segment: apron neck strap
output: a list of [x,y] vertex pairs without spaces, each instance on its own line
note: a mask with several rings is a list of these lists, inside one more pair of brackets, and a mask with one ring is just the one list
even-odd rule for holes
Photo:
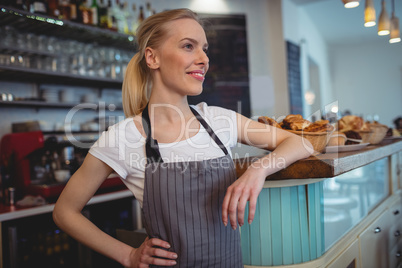
[[[143,128],[147,137],[145,146],[146,150],[147,159],[148,163],[155,162],[163,162],[159,149],[157,140],[152,138],[152,134],[151,126],[148,109],[148,103],[145,108],[142,112],[142,120]],[[229,153],[219,138],[208,124],[196,110],[190,106],[190,108],[195,117],[206,130],[210,136],[221,149],[224,153],[226,155]]]
[[194,115],[203,126],[206,130],[210,136],[221,149],[224,153],[226,156],[228,153],[228,152],[226,148],[223,144],[219,138],[214,132],[212,129],[202,117],[195,109],[190,106],[190,108]]
[[148,109],[148,103],[145,108],[142,112],[142,122],[143,128],[147,137],[145,146],[146,150],[147,161],[148,163],[157,162],[163,162],[159,149],[157,140],[153,139],[151,133],[152,133],[151,126]]

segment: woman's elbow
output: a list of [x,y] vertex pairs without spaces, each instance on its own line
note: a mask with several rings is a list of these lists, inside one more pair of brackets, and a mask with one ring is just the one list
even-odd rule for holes
[[304,150],[303,149],[304,157],[302,158],[306,158],[310,156],[314,153],[314,148],[313,146],[309,140],[305,138],[301,138],[301,140],[302,146]]
[[57,205],[55,205],[55,206],[52,213],[52,217],[55,224],[60,227],[61,222],[60,219],[59,213],[60,213]]
[[57,203],[56,203],[53,210],[52,215],[52,217],[54,222],[59,228],[64,229],[63,227],[65,222],[63,219],[67,217],[64,215],[66,211],[62,209],[62,207]]

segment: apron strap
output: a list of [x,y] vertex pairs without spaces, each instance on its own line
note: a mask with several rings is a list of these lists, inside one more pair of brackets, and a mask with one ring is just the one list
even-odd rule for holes
[[194,115],[203,126],[211,137],[220,148],[221,148],[225,155],[229,154],[226,148],[223,144],[219,138],[214,132],[212,129],[207,123],[195,109],[190,106],[190,108]]
[[153,139],[151,135],[152,131],[151,130],[151,126],[148,109],[148,103],[145,108],[142,112],[142,118],[143,128],[147,137],[145,146],[146,150],[147,161],[148,163],[157,162],[163,162],[159,149],[157,140]]
[[[148,103],[145,108],[142,112],[142,118],[143,128],[147,137],[145,146],[146,150],[147,159],[148,163],[157,162],[163,162],[159,149],[157,140],[153,139],[151,135],[152,131],[151,130],[151,126],[148,109]],[[196,110],[190,106],[191,111],[200,123],[206,130],[210,136],[224,153],[226,155],[229,153],[219,138],[208,124]]]

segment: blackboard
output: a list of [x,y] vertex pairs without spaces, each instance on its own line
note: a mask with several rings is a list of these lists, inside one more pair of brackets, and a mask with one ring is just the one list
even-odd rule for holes
[[301,80],[300,57],[300,47],[288,41],[286,42],[287,52],[287,60],[288,80],[288,84],[290,103],[290,108],[291,114],[299,114],[303,115],[303,110],[302,89]]
[[247,117],[251,117],[249,85],[247,46],[246,23],[246,19],[245,15],[227,15],[205,14],[200,14],[204,21],[206,33],[209,45],[208,54],[210,62],[210,66],[204,82],[204,88],[202,94],[189,97],[189,104],[195,104],[203,101],[210,105],[214,105],[219,106],[236,111]]

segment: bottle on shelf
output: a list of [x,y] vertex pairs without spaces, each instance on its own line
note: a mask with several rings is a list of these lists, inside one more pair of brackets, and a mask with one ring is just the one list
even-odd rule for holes
[[15,162],[16,158],[15,153],[12,153],[9,157],[8,159],[3,159],[3,166],[0,166],[1,182],[2,191],[2,195],[4,203],[9,204],[13,203],[11,199],[15,198],[15,193],[16,192],[12,193],[14,196],[10,196],[10,190],[13,189],[15,190],[15,186],[14,175],[16,168]]
[[92,23],[92,17],[90,8],[85,1],[82,1],[80,5],[79,4],[79,9],[82,16],[82,23],[85,24],[91,25]]
[[151,3],[149,2],[148,2],[146,4],[146,10],[144,16],[145,14],[145,18],[147,18],[151,16],[152,14],[153,16],[153,12],[151,7]]
[[45,0],[33,0],[30,6],[30,12],[40,14],[47,15],[48,13],[48,8],[47,4]]
[[[70,18],[71,12],[71,8],[70,4],[68,0],[61,0],[59,3],[59,7],[60,13],[59,18],[62,19],[67,20],[71,20],[71,16]],[[51,0],[49,1],[53,1],[55,0]]]
[[108,28],[108,13],[107,15],[108,10],[108,6],[105,2],[105,0],[101,0],[99,6],[99,15],[98,13],[99,21],[99,26],[102,28]]
[[132,27],[133,15],[130,11],[128,7],[128,2],[126,1],[122,4],[122,8],[124,19],[123,32],[126,34],[132,34]]
[[30,7],[31,5],[30,0],[26,0],[22,2],[24,3],[23,4],[22,9],[25,11],[30,12]]
[[81,22],[80,17],[79,9],[78,8],[79,4],[77,0],[70,0],[69,3],[70,11],[69,16],[71,21],[77,22]]
[[61,12],[60,13],[59,1],[57,0],[48,0],[48,15],[53,17],[60,18]]
[[117,31],[116,21],[114,13],[114,10],[112,5],[112,1],[110,0],[108,0],[107,9],[107,28],[113,31]]
[[95,26],[99,25],[99,6],[97,0],[92,0],[92,2],[90,8],[90,13],[91,17],[90,24]]
[[124,31],[125,20],[123,8],[124,8],[123,3],[119,3],[121,2],[118,0],[116,0],[116,2],[114,8],[114,16],[116,20],[117,27],[117,31],[121,33],[125,32]]
[[144,20],[145,19],[144,10],[143,6],[140,6],[139,8],[139,12],[137,20],[138,25],[142,23]]
[[56,254],[55,256],[54,247],[54,241],[53,237],[52,232],[49,231],[46,235],[45,240],[45,254],[44,267],[49,268],[54,267],[55,261],[54,261]]
[[138,11],[135,3],[133,4],[132,5],[132,12],[131,12],[132,14],[131,29],[133,35],[137,34],[136,33],[136,31],[138,27],[138,20],[137,20],[139,13],[138,15]]
[[24,8],[24,1],[22,0],[16,0],[14,1],[8,1],[11,3],[8,3],[12,5],[11,6],[17,9],[23,10]]

